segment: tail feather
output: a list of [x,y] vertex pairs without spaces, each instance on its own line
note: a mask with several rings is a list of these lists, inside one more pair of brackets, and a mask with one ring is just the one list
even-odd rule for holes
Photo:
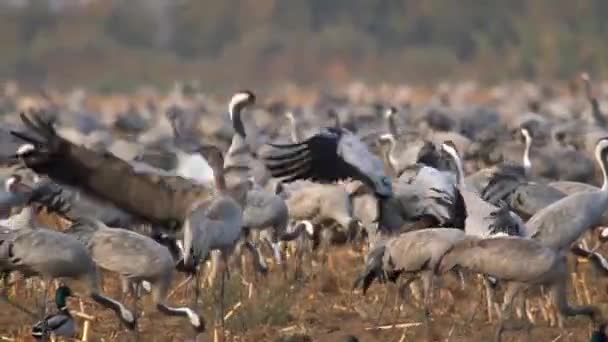
[[382,262],[386,247],[384,246],[380,246],[371,251],[368,255],[368,259],[367,264],[365,269],[359,276],[355,281],[353,285],[353,289],[361,287],[364,296],[370,286],[377,277],[380,281],[384,281],[384,273],[382,267]]

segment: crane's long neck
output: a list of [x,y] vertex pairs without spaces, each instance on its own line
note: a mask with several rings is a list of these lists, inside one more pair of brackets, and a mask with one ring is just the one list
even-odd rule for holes
[[524,132],[525,142],[525,148],[523,158],[523,165],[526,177],[527,176],[529,176],[531,171],[532,163],[531,164],[530,154],[532,142],[531,136],[526,132]]
[[389,133],[393,135],[393,136],[397,136],[397,125],[394,113],[388,113],[390,114],[386,115],[386,121],[388,128]]
[[246,136],[244,126],[241,120],[241,111],[248,105],[245,103],[232,104],[229,105],[229,111],[233,126],[236,133],[233,137],[222,167],[217,169],[222,169],[222,180],[216,176],[216,168],[213,168],[216,185],[219,189],[221,188],[234,190],[233,193],[239,203],[243,202],[249,188],[248,181],[252,156],[251,143]]
[[301,128],[299,124],[293,115],[293,114],[289,113],[288,115],[288,119],[290,123],[290,130],[291,138],[293,143],[298,143],[302,141],[303,139],[303,135],[301,131]]
[[599,103],[597,99],[593,94],[591,83],[589,79],[584,80],[585,86],[585,90],[586,96],[591,105],[592,109],[592,115],[595,123],[601,126],[606,126],[606,120],[600,108]]
[[596,160],[599,164],[600,168],[602,172],[603,180],[603,184],[601,190],[605,192],[608,192],[608,172],[604,150],[603,148],[597,147],[595,153]]
[[216,187],[220,192],[224,193],[227,189],[223,163],[217,163],[213,162],[211,166],[212,166],[214,179]]
[[398,163],[398,161],[395,156],[396,152],[396,139],[392,135],[389,139],[389,148],[388,148],[386,153],[386,157],[393,169],[393,170],[397,171]]
[[457,183],[460,187],[464,187],[465,186],[464,179],[464,170],[462,161],[458,153],[455,149],[450,146],[444,145],[443,147],[446,152],[452,157],[456,166],[456,179]]
[[388,148],[384,142],[380,144],[381,152],[382,156],[384,160],[385,166],[389,167],[395,174],[398,170],[397,171],[398,164],[396,158],[394,157],[395,147],[396,144],[394,139],[389,135],[388,137],[382,136],[389,141]]

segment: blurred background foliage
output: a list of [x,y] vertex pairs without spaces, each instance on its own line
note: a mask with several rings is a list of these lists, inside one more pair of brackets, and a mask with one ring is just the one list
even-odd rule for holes
[[67,87],[78,84],[105,90],[123,91],[143,82],[160,86],[172,83],[175,79],[198,79],[204,88],[231,88],[236,85],[262,87],[289,81],[304,85],[338,83],[357,79],[372,83],[432,82],[449,79],[475,79],[491,82],[509,78],[540,79],[568,79],[581,70],[587,70],[599,77],[606,77],[608,69],[608,0],[532,0],[488,1],[466,0],[86,0],[0,0],[0,79],[14,79],[31,86],[46,84]]

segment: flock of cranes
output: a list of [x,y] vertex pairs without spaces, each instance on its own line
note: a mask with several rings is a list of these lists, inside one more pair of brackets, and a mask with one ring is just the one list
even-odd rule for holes
[[[608,263],[603,256],[580,241],[586,232],[608,223],[605,212],[608,207],[608,133],[599,126],[556,127],[562,131],[589,132],[595,137],[593,155],[604,180],[600,188],[590,184],[594,171],[537,174],[535,140],[552,128],[541,115],[531,115],[519,120],[513,135],[523,138],[525,148],[519,157],[522,162],[504,161],[466,175],[465,168],[473,140],[454,130],[436,130],[429,139],[414,136],[416,132],[399,124],[399,110],[390,106],[385,112],[388,131],[364,135],[346,129],[337,114],[334,126],[323,128],[307,138],[300,130],[296,116],[289,111],[286,116],[290,123],[290,142],[269,142],[242,121],[257,101],[252,91],[240,91],[232,96],[227,108],[234,133],[227,151],[191,136],[181,112],[173,108],[167,114],[174,136],[173,148],[180,166],[169,172],[142,161],[126,161],[103,149],[88,148],[62,137],[50,120],[36,113],[20,116],[25,129],[10,132],[23,142],[9,161],[36,174],[31,186],[18,173],[8,178],[0,202],[6,218],[0,221],[0,269],[6,282],[13,271],[43,280],[41,320],[33,326],[32,335],[40,339],[48,335],[73,336],[76,328],[64,301],[74,294],[66,284],[56,288],[57,314],[47,315],[46,297],[52,280],[85,282],[87,294],[93,301],[113,311],[126,328],[137,330],[139,288],[144,287],[150,292],[157,311],[165,315],[183,317],[196,332],[205,331],[205,320],[197,311],[201,271],[207,260],[221,270],[219,311],[223,311],[223,287],[233,261],[244,249],[250,252],[257,272],[268,273],[263,247],[268,245],[275,263],[286,269],[285,246],[292,243],[301,259],[308,239],[321,244],[327,253],[340,234],[356,245],[364,242],[367,253],[362,270],[354,285],[365,292],[375,282],[422,279],[426,322],[432,313],[435,281],[447,273],[456,273],[466,289],[468,273],[478,274],[485,287],[489,317],[496,313],[494,295],[497,284],[505,286],[495,338],[499,341],[504,330],[514,327],[510,309],[517,295],[533,285],[547,290],[553,306],[564,316],[587,315],[594,325],[594,341],[605,340],[606,319],[597,306],[575,306],[568,303],[566,292],[569,278],[568,252],[591,259],[598,268],[608,272]],[[191,307],[170,305],[168,297],[177,272],[184,272],[193,281],[196,295]],[[36,220],[36,207],[43,206],[72,223],[66,230],[48,229]],[[103,294],[100,270],[118,275],[123,284],[123,298],[115,299]],[[584,160],[584,148],[560,150],[560,154],[579,153]],[[602,117],[595,97],[590,96],[595,117]],[[126,294],[134,297],[134,308],[127,308],[123,303]],[[89,210],[82,203],[115,211]],[[254,173],[255,165],[262,165],[263,176]],[[566,141],[572,134],[560,133],[560,141]],[[148,228],[147,234],[135,228],[142,224]],[[431,124],[442,114],[435,113]],[[566,173],[566,178],[550,179]],[[11,216],[13,208],[23,208]]]

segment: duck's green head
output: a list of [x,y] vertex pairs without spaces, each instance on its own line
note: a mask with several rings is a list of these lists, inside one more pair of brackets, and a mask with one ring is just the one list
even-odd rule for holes
[[62,285],[57,288],[55,297],[55,301],[58,308],[61,309],[65,308],[66,306],[67,297],[72,296],[72,292],[70,288],[64,285]]

